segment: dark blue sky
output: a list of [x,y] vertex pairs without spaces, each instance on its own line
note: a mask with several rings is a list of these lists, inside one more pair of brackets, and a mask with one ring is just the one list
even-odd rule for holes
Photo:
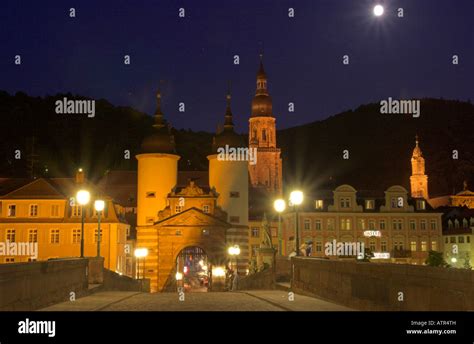
[[[232,81],[234,120],[239,131],[246,131],[251,102],[255,89],[255,78],[261,41],[264,46],[264,59],[278,127],[282,128],[318,120],[362,104],[390,97],[437,97],[465,100],[474,96],[474,0],[409,0],[405,1],[339,0],[263,1],[259,0],[195,1],[170,0],[128,1],[121,0],[101,1],[32,1],[2,0],[0,7],[0,89],[13,93],[20,91],[37,96],[62,92],[70,92],[94,98],[104,98],[116,105],[126,105],[151,114],[155,107],[155,93],[161,79],[167,80],[163,90],[163,111],[174,127],[214,131],[218,123],[222,123],[225,110],[225,96],[228,80]],[[371,14],[375,3],[385,4],[385,15],[377,19]],[[460,64],[454,67],[450,61],[453,54],[460,55]],[[22,55],[22,66],[14,66],[13,59],[16,54]],[[182,100],[186,105],[186,113],[178,113],[178,104]],[[131,66],[123,65],[124,54],[131,55]],[[350,55],[350,66],[342,65],[343,54]],[[295,102],[295,113],[288,113],[287,102]],[[186,18],[177,17],[180,6],[186,9]],[[397,18],[397,7],[404,7],[404,18]],[[69,7],[76,8],[76,18],[69,18]],[[288,18],[288,7],[295,8],[295,18]],[[234,54],[240,55],[240,66],[233,65]]]

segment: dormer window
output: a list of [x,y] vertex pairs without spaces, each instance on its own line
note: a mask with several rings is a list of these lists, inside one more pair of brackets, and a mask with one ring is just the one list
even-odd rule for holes
[[175,208],[175,213],[179,213],[183,211],[183,207],[180,205],[176,205]]
[[404,202],[403,197],[392,197],[391,200],[391,207],[394,208],[403,208],[403,204]]
[[375,204],[374,200],[366,200],[365,203],[365,208],[368,210],[373,210],[375,208]]
[[323,200],[315,200],[315,209],[321,210],[322,208],[323,210]]
[[340,207],[343,208],[350,208],[351,206],[350,198],[341,198],[340,201]]
[[417,200],[417,209],[420,210],[426,210],[426,204],[425,200]]

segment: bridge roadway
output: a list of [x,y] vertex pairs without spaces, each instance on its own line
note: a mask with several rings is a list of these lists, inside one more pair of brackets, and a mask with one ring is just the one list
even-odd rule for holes
[[275,290],[254,290],[252,291],[196,293],[185,293],[184,296],[177,293],[152,293],[109,291],[99,292],[76,300],[61,303],[42,309],[44,311],[351,311],[352,309],[320,299],[296,294],[292,298],[287,291]]

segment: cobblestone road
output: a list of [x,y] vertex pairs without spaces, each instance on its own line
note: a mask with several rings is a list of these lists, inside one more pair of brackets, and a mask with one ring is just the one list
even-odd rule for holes
[[351,309],[329,302],[314,298],[295,294],[293,300],[289,300],[288,292],[276,290],[266,291],[222,292],[202,293],[184,293],[184,300],[180,302],[178,293],[156,293],[152,294],[131,292],[101,292],[70,302],[65,302],[43,309],[49,311],[350,311]]

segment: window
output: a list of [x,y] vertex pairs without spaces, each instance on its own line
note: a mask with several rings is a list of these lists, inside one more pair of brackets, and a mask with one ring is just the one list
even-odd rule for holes
[[146,198],[154,198],[156,197],[156,193],[152,191],[150,192],[146,192]]
[[448,220],[448,228],[452,229],[453,228],[453,224],[452,220]]
[[425,200],[417,200],[417,209],[420,210],[426,210],[426,204]]
[[311,220],[309,219],[304,219],[304,230],[310,230],[311,228]]
[[455,219],[454,224],[455,224],[455,228],[459,228],[459,220],[457,219]]
[[366,229],[366,220],[364,219],[359,219],[358,223],[359,225],[359,229],[364,230]]
[[433,251],[437,251],[437,241],[432,241],[431,244],[431,250]]
[[392,229],[395,230],[402,230],[402,220],[400,219],[396,219],[392,221]]
[[80,243],[81,239],[81,229],[73,229],[72,232],[72,242],[73,244],[77,244]]
[[430,221],[430,226],[431,230],[436,230],[437,228],[436,219],[435,221],[434,219]]
[[382,241],[381,244],[381,251],[383,252],[387,252],[387,243],[386,241]]
[[53,244],[59,244],[60,240],[60,233],[59,229],[52,229],[50,233],[50,243]]
[[315,248],[316,252],[322,252],[322,242],[318,241],[317,240]]
[[340,200],[340,204],[341,208],[350,208],[350,198],[341,198]]
[[451,244],[456,243],[456,237],[450,237],[450,242]]
[[315,229],[317,230],[321,230],[322,228],[322,223],[321,219],[316,219],[315,222]]
[[13,263],[15,262],[15,258],[11,257],[6,257],[5,259],[5,263]]
[[16,230],[14,229],[7,229],[6,234],[6,241],[11,242],[16,242]]
[[59,217],[59,205],[56,204],[51,206],[51,217]]
[[236,191],[231,191],[230,193],[230,197],[233,198],[238,198],[240,197],[240,193]]
[[76,206],[72,206],[72,216],[75,217],[80,217],[82,214],[82,207],[79,205],[74,205]]
[[28,242],[33,243],[38,242],[38,233],[37,229],[30,229],[28,233]]
[[426,230],[427,228],[427,221],[424,219],[422,219],[420,223],[420,226],[421,230]]
[[463,228],[467,228],[468,226],[468,222],[466,218],[464,218],[463,221]]
[[262,140],[265,142],[267,139],[266,131],[264,128],[262,131]]
[[182,231],[180,230],[176,230],[175,233],[176,236],[181,236],[182,235]]
[[38,215],[38,205],[34,204],[32,204],[31,206],[30,204],[29,211],[29,216],[32,217],[37,217]]
[[[94,232],[94,243],[97,243],[98,241],[98,229],[95,229]],[[104,230],[100,229],[100,240],[102,243],[103,239],[103,231]]]
[[371,252],[375,252],[376,250],[376,246],[375,241],[370,241],[369,246],[369,247],[371,251]]
[[391,207],[394,208],[403,208],[403,205],[404,201],[403,197],[392,197],[391,200]]
[[385,220],[380,220],[379,222],[379,226],[381,230],[384,230],[386,228],[385,225]]
[[252,252],[252,256],[256,256],[257,254],[257,250],[259,247],[259,245],[253,245],[251,246]]
[[404,248],[404,246],[403,241],[394,241],[394,249],[397,250],[403,250]]
[[323,209],[323,200],[316,200],[315,203],[315,209]]
[[426,252],[427,250],[427,241],[422,241],[421,244],[421,250],[422,252]]
[[411,241],[410,244],[410,250],[413,252],[417,251],[417,242],[415,241]]
[[255,227],[252,227],[251,232],[251,236],[254,237],[260,237],[260,232],[259,228]]
[[203,208],[203,212],[207,214],[210,213],[210,206],[208,205],[204,205]]
[[7,216],[10,217],[15,217],[16,215],[16,205],[12,204],[11,204],[9,205],[8,206],[8,212]]
[[459,236],[458,239],[458,243],[464,243],[464,236]]
[[374,200],[366,200],[365,203],[365,208],[368,210],[373,210],[375,208],[375,204]]
[[414,220],[410,220],[409,222],[409,226],[410,230],[416,230],[416,221]]
[[334,219],[328,219],[327,222],[327,230],[334,230]]
[[175,213],[179,213],[182,212],[183,208],[183,206],[182,206],[178,204],[178,205],[175,206]]
[[341,229],[344,230],[350,230],[351,228],[351,220],[349,219],[341,219]]
[[240,221],[240,220],[239,216],[230,216],[230,222],[233,223],[239,223]]
[[375,220],[369,220],[369,230],[375,230]]

